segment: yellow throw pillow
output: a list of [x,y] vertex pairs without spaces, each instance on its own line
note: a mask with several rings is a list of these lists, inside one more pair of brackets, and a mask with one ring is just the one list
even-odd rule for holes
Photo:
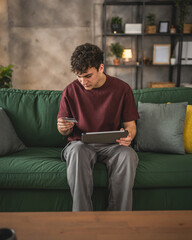
[[185,151],[188,153],[192,153],[192,105],[188,105],[187,108],[185,121],[184,132],[184,139]]

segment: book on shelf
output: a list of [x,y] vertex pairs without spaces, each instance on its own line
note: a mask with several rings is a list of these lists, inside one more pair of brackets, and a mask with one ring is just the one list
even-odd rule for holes
[[[192,65],[192,41],[185,41],[184,40],[182,49],[181,64],[184,65]],[[177,42],[175,51],[176,57],[176,59],[178,59],[179,49],[178,51],[179,47],[179,42]]]

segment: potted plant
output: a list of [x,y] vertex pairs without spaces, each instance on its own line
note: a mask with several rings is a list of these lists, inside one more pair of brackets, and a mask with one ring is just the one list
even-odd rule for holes
[[[190,4],[192,1],[190,0],[174,0],[175,6],[177,7],[179,22],[178,28],[179,32],[183,32],[184,28],[184,24],[187,18],[190,13]],[[191,33],[191,31],[188,32]],[[188,33],[187,31],[186,33]]]
[[116,34],[117,33],[122,33],[122,18],[121,18],[117,16],[118,17],[112,17],[111,22],[111,29],[112,33]]
[[0,66],[0,88],[11,88],[12,86],[12,79],[13,65],[8,65],[7,67],[3,66]]
[[153,13],[149,13],[147,16],[147,25],[145,29],[145,32],[148,33],[156,33],[157,31],[157,26],[155,24],[155,14]]
[[113,56],[115,56],[115,59],[113,59],[114,65],[118,65],[120,64],[120,60],[122,57],[122,55],[124,47],[122,46],[117,42],[118,43],[113,43],[110,45],[110,49]]

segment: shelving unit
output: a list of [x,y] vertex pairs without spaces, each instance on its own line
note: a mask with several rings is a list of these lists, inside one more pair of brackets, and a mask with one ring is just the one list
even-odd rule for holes
[[[176,68],[177,75],[176,80],[176,86],[180,86],[181,76],[181,67],[185,65],[182,65],[181,66],[182,46],[183,38],[188,36],[192,36],[192,32],[191,34],[176,33],[175,34],[165,33],[157,33],[153,34],[145,33],[145,21],[146,15],[145,10],[146,12],[146,6],[150,5],[151,6],[170,6],[172,10],[171,11],[171,24],[176,25],[176,8],[173,0],[171,1],[147,1],[143,0],[139,1],[126,1],[122,2],[112,1],[105,1],[103,4],[103,28],[102,45],[105,55],[104,63],[106,71],[108,67],[113,67],[117,69],[120,68],[135,68],[135,87],[137,90],[140,82],[140,88],[143,88],[143,72],[145,67],[149,68],[152,67],[169,67],[169,73],[167,78],[169,82],[173,82],[173,69]],[[146,65],[143,63],[144,51],[144,47],[146,37],[168,37],[168,40],[171,45],[171,55],[174,49],[176,39],[179,43],[178,56],[178,64],[174,65]],[[135,20],[138,23],[142,23],[142,34],[128,34],[120,33],[114,34],[107,31],[107,16],[107,6],[124,6],[129,8],[131,6],[136,6],[138,13]],[[107,48],[106,44],[107,38],[118,38],[135,38],[134,40],[136,45],[135,60],[140,65],[120,65],[116,66],[107,62],[106,51],[107,53]],[[140,44],[140,49],[139,50],[139,45]]]

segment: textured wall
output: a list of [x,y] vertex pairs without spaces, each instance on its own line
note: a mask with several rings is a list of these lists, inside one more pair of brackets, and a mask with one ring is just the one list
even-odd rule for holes
[[[104,0],[23,0],[0,0],[0,64],[5,65],[14,64],[13,86],[16,88],[27,89],[40,89],[61,90],[76,77],[72,74],[70,69],[70,58],[73,51],[77,45],[87,42],[92,42],[102,47],[102,4]],[[153,81],[168,81],[168,67],[146,67],[143,74],[144,78],[144,88],[148,86],[148,82]],[[137,12],[134,6],[128,9],[123,6],[117,7],[110,6],[108,13],[108,29],[110,29],[110,18],[117,15],[123,17],[123,25],[128,22],[134,22]],[[131,88],[135,88],[135,68],[117,68],[111,67],[106,70],[107,73],[118,77],[130,84]],[[169,38],[165,37],[145,37],[144,56],[152,57],[152,46],[156,43],[169,43]],[[131,47],[133,50],[133,59],[134,61],[136,47],[134,38],[116,38],[110,37],[107,41],[108,50],[111,42],[120,41],[124,47]],[[158,18],[156,20],[157,25],[160,20],[171,20],[168,8],[158,7],[146,9],[146,13],[151,11],[157,14]],[[183,67],[181,75],[182,82],[192,82],[192,67]],[[188,21],[192,23],[192,14]],[[112,57],[107,58],[112,62]]]
[[1,21],[5,25],[2,36],[6,33],[6,35],[2,40],[1,36],[1,52],[3,52],[3,56],[0,63],[6,65],[8,61],[14,65],[14,78],[13,85],[15,88],[28,89],[63,89],[69,82],[73,80],[75,76],[70,72],[70,57],[72,52],[76,46],[85,42],[92,42],[91,28],[92,12],[92,1],[84,0],[72,0],[74,1],[63,0],[1,0],[2,9],[4,17]]
[[7,5],[7,1],[5,0],[0,0],[0,65],[8,65],[9,63],[8,45],[9,40],[8,27],[8,18]]

